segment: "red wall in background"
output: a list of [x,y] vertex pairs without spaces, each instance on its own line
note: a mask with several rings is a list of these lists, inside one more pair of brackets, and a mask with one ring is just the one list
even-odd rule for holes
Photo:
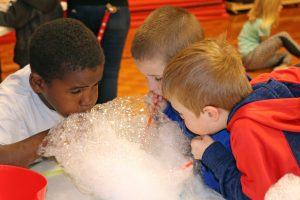
[[134,0],[129,0],[129,4],[131,12],[131,27],[138,27],[143,21],[148,14],[153,10],[164,5],[170,5],[177,6],[185,8],[194,14],[200,21],[224,18],[228,17],[224,4],[223,0],[154,0],[150,1]]
[[[131,12],[131,27],[136,27],[140,26],[143,21],[149,14],[153,10],[164,5],[171,5],[185,8],[191,12],[201,21],[205,21],[214,19],[227,18],[228,16],[224,4],[223,0],[154,0],[148,1],[144,0],[129,0],[129,4]],[[15,38],[15,33],[13,32],[1,37],[0,38],[0,43],[14,42]]]

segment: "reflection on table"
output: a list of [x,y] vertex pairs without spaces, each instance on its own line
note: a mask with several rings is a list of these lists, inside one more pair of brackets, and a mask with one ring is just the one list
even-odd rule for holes
[[43,175],[47,178],[48,183],[47,187],[46,196],[45,200],[68,200],[66,199],[75,200],[96,200],[97,198],[87,195],[85,195],[78,190],[72,182],[70,178],[63,172],[62,168],[58,166],[57,162],[53,160],[44,160],[41,162],[36,164],[29,168]]

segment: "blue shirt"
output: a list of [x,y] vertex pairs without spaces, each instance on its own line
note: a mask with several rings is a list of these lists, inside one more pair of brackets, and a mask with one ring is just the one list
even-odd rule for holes
[[[185,135],[190,140],[199,135],[197,135],[188,130],[184,123],[184,122],[178,114],[170,104],[169,103],[167,107],[164,111],[165,114],[173,121],[177,122],[180,127]],[[202,164],[200,168],[200,172],[202,176],[204,183],[210,187],[211,188],[220,193],[220,185],[218,180],[210,169],[203,164]],[[230,136],[226,129],[224,129],[210,136],[216,141],[219,142],[231,153],[230,142]]]

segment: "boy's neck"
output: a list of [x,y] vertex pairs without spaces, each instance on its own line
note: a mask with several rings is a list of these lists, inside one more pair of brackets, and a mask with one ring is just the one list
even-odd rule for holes
[[223,130],[224,129],[227,127],[227,122],[229,115],[230,111],[220,108],[219,107],[220,111],[220,128],[221,126]]
[[54,111],[56,110],[50,105],[46,99],[41,93],[37,93],[37,94],[43,103],[50,109]]

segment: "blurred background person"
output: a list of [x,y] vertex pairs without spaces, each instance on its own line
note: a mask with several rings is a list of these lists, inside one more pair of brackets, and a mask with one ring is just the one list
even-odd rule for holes
[[29,43],[30,37],[37,27],[46,22],[59,18],[63,16],[63,12],[59,0],[24,0],[10,1],[5,5],[5,0],[0,0],[3,2],[2,6],[2,10],[0,10],[0,26],[10,27],[15,29],[16,33],[16,41],[14,49],[14,62],[18,64],[22,68],[29,63],[29,57],[28,53]]
[[106,12],[110,12],[110,13],[101,41],[101,45],[104,51],[105,57],[105,62],[103,78],[99,84],[99,88],[98,99],[97,103],[103,103],[109,101],[113,99],[117,96],[117,87],[118,77],[122,55],[126,39],[130,24],[130,14],[127,0],[106,0],[102,1],[96,0],[68,0],[67,16],[73,18],[77,19],[81,21],[89,28],[93,31],[96,36],[98,36],[101,26],[104,17]]

